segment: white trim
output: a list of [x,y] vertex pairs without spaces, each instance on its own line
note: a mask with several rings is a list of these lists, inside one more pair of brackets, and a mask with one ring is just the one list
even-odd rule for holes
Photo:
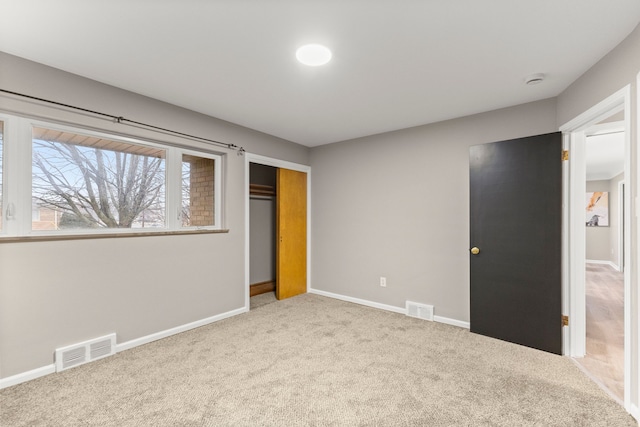
[[629,203],[625,198],[625,182],[627,178],[626,176],[625,179],[621,180],[617,183],[618,187],[618,261],[618,271],[623,272],[625,267],[624,264],[625,240],[625,214],[624,210],[625,205]]
[[[570,253],[570,238],[569,226],[570,222],[569,205],[570,200],[569,195],[569,161],[562,161],[562,238],[561,249],[562,267],[561,278],[562,282],[561,289],[561,294],[562,314],[569,316],[571,315],[570,295],[569,291],[570,275],[567,265]],[[562,327],[562,354],[566,355],[570,355],[572,346],[571,334],[572,330],[567,327]],[[563,143],[563,150],[570,150],[570,139],[568,134],[562,134]]]
[[[310,288],[309,293],[353,303],[369,307],[406,315],[407,311],[406,307],[399,307],[375,302],[325,291]],[[441,316],[434,316],[434,321],[467,329],[471,328],[469,322],[462,321]]]
[[247,312],[246,308],[242,307],[234,310],[183,325],[155,333],[135,339],[116,345],[116,352],[120,352],[145,344],[155,341],[183,332],[222,320]]
[[441,316],[434,316],[434,321],[436,322],[450,325],[466,329],[470,329],[470,322],[463,321],[455,319],[445,317]]
[[383,310],[397,313],[402,314],[408,313],[405,307],[398,307],[366,300],[325,291],[314,289],[310,289],[309,293],[315,294],[331,298],[353,303],[370,307]]
[[[0,119],[5,123],[4,138],[4,185],[3,207],[12,206],[15,211],[14,218],[4,220],[1,236],[5,237],[56,236],[81,236],[90,238],[108,234],[133,234],[152,233],[160,231],[217,230],[222,230],[222,177],[223,155],[216,151],[133,137],[85,127],[81,124],[63,124],[35,119],[20,115],[13,116],[0,113]],[[115,141],[132,146],[157,149],[164,153],[165,169],[164,185],[166,205],[164,211],[166,221],[164,226],[159,228],[91,228],[44,230],[32,230],[32,179],[33,131],[34,127]],[[211,159],[215,162],[214,175],[214,221],[213,225],[182,227],[177,215],[181,207],[181,174],[183,154]]]
[[[636,250],[636,256],[631,264],[631,238],[625,239],[624,246],[625,302],[625,375],[624,379],[625,389],[625,408],[640,422],[640,413],[638,396],[634,402],[631,401],[631,390],[640,390],[640,375],[638,371],[640,363],[640,321],[638,314],[640,310],[640,294],[638,287],[638,266],[640,266],[640,251]],[[635,106],[636,114],[635,128],[636,132],[636,141],[633,141],[636,154],[636,169],[625,174],[625,220],[624,227],[631,237],[632,205],[634,205],[633,211],[634,215],[633,220],[636,231],[634,243],[636,247],[640,241],[640,230],[638,220],[638,190],[640,186],[640,177],[638,170],[640,159],[640,103],[640,71],[636,79],[636,102]],[[631,145],[631,126],[630,119],[625,122],[625,130],[626,134],[625,143]],[[627,278],[634,266],[636,270],[635,281],[627,286]],[[624,117],[631,117],[630,100],[627,101],[628,113]],[[631,299],[631,287],[636,298]],[[633,172],[636,176],[636,181],[632,181]],[[635,199],[631,197],[632,186]],[[631,348],[631,342],[635,342],[635,346]],[[631,162],[630,158],[625,161]],[[634,322],[630,319],[635,318]]]
[[[169,329],[155,333],[119,344],[115,346],[115,353],[127,350],[180,333],[238,315],[249,311],[244,307],[217,315]],[[6,378],[0,379],[0,389],[12,386],[17,384],[35,379],[56,372],[56,365],[52,364]]]
[[310,166],[291,162],[278,159],[255,154],[249,153],[245,153],[245,157],[248,163],[256,163],[260,164],[279,168],[283,168],[293,170],[301,172],[309,173],[311,169]]
[[245,183],[244,187],[245,199],[245,306],[246,310],[250,310],[250,196],[249,192],[250,180],[250,163],[253,163],[303,172],[307,174],[307,292],[310,292],[311,276],[311,167],[309,166],[259,155],[250,153],[245,153]]
[[25,372],[21,373],[5,378],[0,379],[0,389],[6,388],[15,385],[22,383],[41,377],[51,374],[56,372],[56,368],[55,364],[51,364]]
[[584,208],[586,188],[586,154],[585,135],[584,131],[571,133],[570,140],[570,159],[568,179],[569,199],[569,260],[569,318],[570,350],[568,354],[574,357],[583,357],[586,352],[586,292],[585,288],[586,274],[585,256],[586,252],[586,235],[584,215]]
[[603,260],[592,260],[586,259],[584,263],[591,264],[608,265],[616,270],[620,270],[619,266],[614,263],[613,261]]
[[625,131],[624,126],[624,120],[620,121],[598,124],[589,127],[585,132],[587,136],[596,136],[600,134],[607,133],[622,133]]
[[633,404],[628,404],[630,405],[626,405],[625,408],[637,421],[640,421],[640,409],[637,405]]
[[[586,302],[584,277],[585,271],[585,247],[584,207],[585,179],[584,141],[585,133],[604,119],[621,111],[625,112],[623,123],[625,138],[625,178],[633,175],[631,165],[632,142],[631,137],[631,84],[626,86],[564,125],[560,128],[569,144],[571,153],[568,167],[569,171],[562,177],[569,194],[568,202],[569,218],[568,250],[563,258],[563,270],[568,271],[568,277],[563,275],[563,295],[569,295],[569,313],[572,319],[563,337],[569,336],[569,344],[565,344],[566,354],[579,358],[585,354],[586,331]],[[631,349],[631,334],[640,339],[640,326],[631,323],[631,312],[637,313],[640,301],[631,301],[631,260],[630,255],[631,237],[624,240],[624,263],[625,301],[624,310],[625,314],[624,347],[624,404],[628,411],[631,404],[631,390],[638,388],[638,371],[631,362],[631,357],[638,358],[638,348]],[[626,203],[624,211],[624,229],[630,232],[631,218],[630,203]],[[623,198],[631,203],[631,186],[625,185]],[[636,237],[640,242],[640,229]],[[637,83],[640,84],[640,74]],[[640,113],[637,121],[640,123]]]
[[625,105],[623,101],[630,95],[630,85],[627,85],[581,114],[565,124],[558,129],[562,132],[574,132],[589,127],[614,114],[625,110]]

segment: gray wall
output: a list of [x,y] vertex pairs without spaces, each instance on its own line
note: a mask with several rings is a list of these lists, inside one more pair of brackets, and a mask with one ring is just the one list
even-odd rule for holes
[[[224,196],[224,227],[230,229],[228,234],[218,234],[17,243],[0,243],[0,377],[4,378],[53,363],[53,349],[116,331],[120,343],[243,307],[245,300],[244,275],[245,161],[234,152],[222,150],[224,157],[223,186]],[[305,147],[219,120],[38,64],[0,53],[0,79],[2,88],[63,102],[242,146],[250,152],[303,164],[309,164],[309,150]],[[110,121],[42,106],[14,98],[0,97],[0,110],[25,113],[102,130],[206,149],[220,150],[205,144],[116,124]]]
[[[408,300],[434,305],[436,315],[464,321],[469,321],[469,268],[468,169],[469,147],[473,145],[557,131],[555,99],[551,99],[449,121],[313,148],[311,152],[312,180],[312,286],[316,289],[403,308]],[[387,288],[379,287],[379,276],[387,276]]]
[[[635,84],[637,75],[640,70],[640,56],[638,52],[640,48],[640,27],[636,27],[628,37],[573,83],[558,97],[558,118],[557,123],[559,127],[576,117],[628,84],[632,84],[634,89],[633,96],[635,100]],[[635,110],[637,104],[633,103],[632,109]]]
[[[275,215],[276,211],[275,197],[264,197],[259,196],[250,198],[250,285],[268,281],[275,281],[275,265],[276,243],[275,238],[276,234],[275,225],[276,219]],[[275,191],[277,169],[269,166],[250,163],[250,180],[251,184],[270,185]]]
[[251,198],[250,203],[250,284],[255,284],[268,281],[275,281],[275,200],[263,198]]
[[586,260],[608,261],[618,265],[619,241],[619,210],[618,205],[620,197],[618,187],[618,183],[624,180],[624,174],[620,174],[610,180],[587,181],[586,188],[588,192],[601,191],[609,192],[609,227],[586,227]]

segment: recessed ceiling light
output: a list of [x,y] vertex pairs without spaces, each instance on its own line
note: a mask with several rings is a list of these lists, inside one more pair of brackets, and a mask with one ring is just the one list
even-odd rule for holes
[[536,73],[538,74],[533,74],[525,78],[525,83],[528,85],[533,85],[541,83],[544,79],[545,75],[541,73]]
[[299,47],[296,52],[296,57],[298,61],[305,65],[312,66],[318,66],[323,65],[329,62],[332,58],[332,54],[330,50],[326,47],[322,45],[316,44],[310,44]]

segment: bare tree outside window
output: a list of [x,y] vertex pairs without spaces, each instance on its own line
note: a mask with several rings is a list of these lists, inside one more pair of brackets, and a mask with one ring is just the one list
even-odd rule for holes
[[124,143],[42,129],[34,129],[32,195],[36,206],[60,213],[56,228],[132,228],[165,227],[165,169],[164,150],[151,149],[154,155],[134,154],[140,147]]
[[191,162],[185,161],[183,155],[182,169],[181,188],[182,197],[181,208],[181,225],[185,227],[189,226],[191,222],[191,211],[190,207],[191,193]]

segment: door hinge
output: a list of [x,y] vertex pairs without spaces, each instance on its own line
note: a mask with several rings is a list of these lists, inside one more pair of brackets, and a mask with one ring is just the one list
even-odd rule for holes
[[562,315],[562,326],[568,326],[569,324],[569,317],[566,315]]
[[569,159],[569,151],[567,150],[563,150],[562,153],[562,161],[568,161]]

